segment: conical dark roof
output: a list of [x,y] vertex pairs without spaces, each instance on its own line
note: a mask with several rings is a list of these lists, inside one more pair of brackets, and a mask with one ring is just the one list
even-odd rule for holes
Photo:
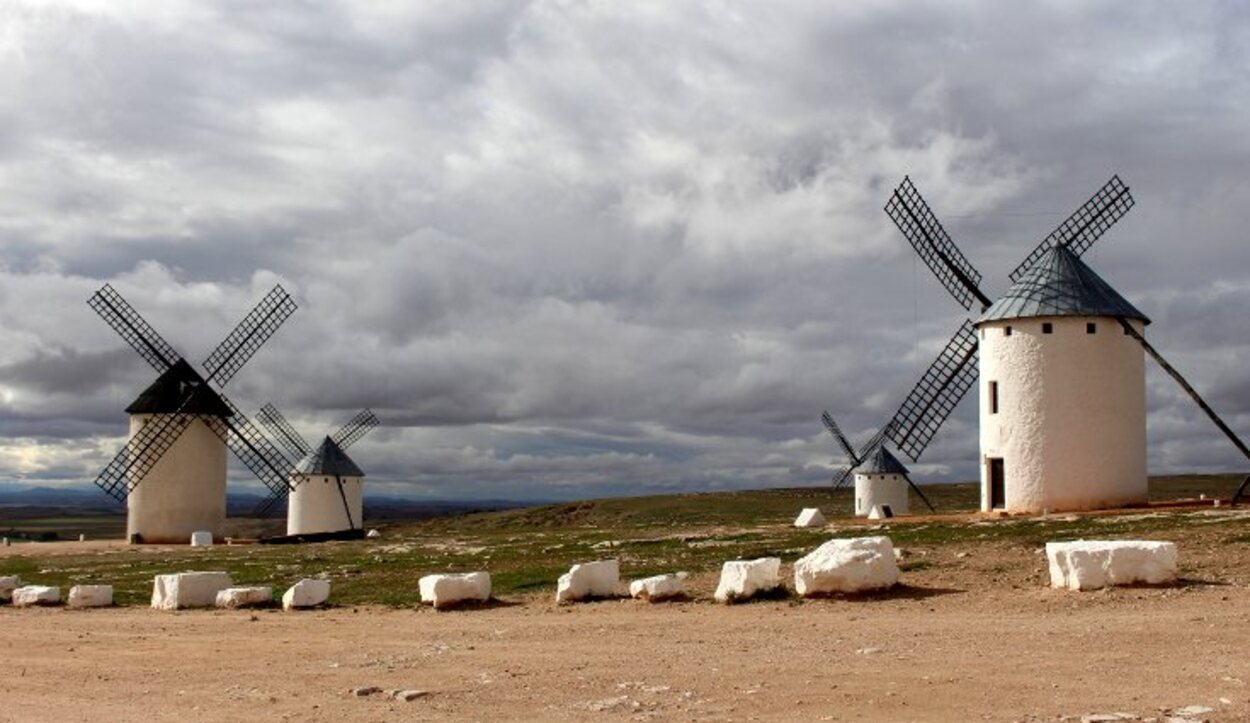
[[343,450],[340,446],[327,436],[315,451],[304,457],[296,466],[295,470],[297,474],[349,477],[361,477],[365,476],[363,472]]
[[883,445],[878,445],[875,449],[855,471],[861,474],[898,474],[905,475],[909,474],[907,468]]
[[1136,319],[1148,324],[1150,320],[1066,247],[1054,246],[1031,266],[1018,281],[977,320],[977,324],[997,320],[1050,316],[1104,316]]
[[129,414],[169,414],[180,412],[206,416],[228,417],[234,414],[221,398],[184,359],[179,359],[138,396],[125,410]]

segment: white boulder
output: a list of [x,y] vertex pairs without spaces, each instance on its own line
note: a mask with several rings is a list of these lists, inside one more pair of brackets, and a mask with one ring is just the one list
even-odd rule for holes
[[657,602],[684,597],[686,595],[683,575],[675,574],[665,574],[636,580],[630,583],[629,589],[631,597],[652,602]]
[[779,578],[780,558],[770,557],[753,560],[740,560],[728,561],[724,563],[714,598],[720,602],[731,603],[748,599],[758,594],[775,590],[782,586]]
[[226,572],[189,572],[159,575],[155,576],[151,605],[153,609],[172,610],[202,607],[214,607],[218,591],[231,587],[232,581]]
[[443,609],[467,601],[489,601],[491,593],[491,577],[486,571],[454,574],[434,574],[421,577],[418,582],[419,592],[423,602],[432,605],[436,609]]
[[380,532],[376,529],[371,529],[366,532],[366,537],[370,539],[376,539],[382,536]]
[[810,528],[823,527],[827,525],[826,519],[818,508],[804,508],[793,522],[793,526],[797,528]]
[[113,587],[109,585],[76,585],[70,588],[67,601],[68,606],[72,608],[105,607],[113,605]]
[[58,605],[61,601],[60,590],[56,587],[30,585],[17,588],[12,593],[12,605],[19,607],[38,605]]
[[330,593],[330,584],[328,580],[307,578],[299,581],[284,593],[282,600],[284,610],[288,610],[313,607],[323,604],[328,600]]
[[799,595],[810,596],[834,593],[855,593],[889,588],[898,582],[899,573],[892,541],[887,536],[829,540],[796,562],[794,568],[795,588]]
[[234,609],[267,605],[273,602],[273,595],[272,588],[267,586],[253,586],[249,587],[231,587],[218,591],[215,598],[215,606],[219,608]]
[[20,579],[16,576],[0,576],[0,602],[8,602],[12,600],[12,595],[14,590],[21,586]]
[[196,531],[192,533],[190,540],[190,545],[193,547],[208,546],[213,546],[213,536],[211,531]]
[[558,581],[556,599],[557,603],[571,602],[598,597],[612,597],[617,595],[620,586],[619,573],[619,562],[615,559],[598,561],[573,565],[568,573],[561,575]]
[[1176,580],[1178,553],[1175,543],[1151,541],[1102,541],[1083,540],[1071,542],[1053,542],[1045,544],[1052,587],[1074,590],[1089,590],[1112,586],[1138,583],[1159,584]]

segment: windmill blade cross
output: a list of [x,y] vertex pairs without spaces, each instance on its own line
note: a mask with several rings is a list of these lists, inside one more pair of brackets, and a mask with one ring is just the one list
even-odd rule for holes
[[290,296],[280,285],[276,285],[249,313],[216,348],[202,364],[207,372],[206,380],[225,385],[294,312],[298,307]]
[[966,320],[929,367],[900,407],[891,421],[890,439],[915,462],[936,433],[975,381],[978,373],[976,361],[978,350],[976,333],[971,321]]
[[853,466],[858,466],[861,462],[861,458],[857,457],[852,447],[828,411],[824,411],[821,416],[821,420],[825,427],[838,443],[844,452],[849,463]]
[[836,470],[832,478],[833,488],[835,491],[841,488],[850,477],[854,467],[846,466]]
[[885,207],[885,211],[908,240],[918,254],[952,296],[966,309],[970,309],[973,302],[977,300],[984,308],[991,305],[991,301],[979,288],[981,276],[953,242],[927,204],[915,188],[909,177],[905,177]]
[[1064,246],[1079,257],[1113,225],[1136,204],[1128,188],[1116,174],[1088,200],[1044,239],[1008,276],[1012,282],[1018,281],[1031,266],[1053,246]]
[[121,449],[109,464],[103,469],[94,482],[98,487],[118,501],[125,501],[129,494],[142,480],[194,420],[194,415],[179,412],[166,415],[153,415],[147,422]]
[[160,373],[167,371],[181,356],[169,343],[164,340],[132,306],[117,292],[110,285],[106,284],[88,299],[87,304],[137,352],[146,361]]
[[331,438],[340,448],[345,449],[349,447],[375,427],[379,425],[379,420],[371,409],[367,408],[357,413],[351,420],[336,432]]
[[257,420],[271,432],[278,443],[294,456],[301,458],[313,452],[311,445],[299,434],[274,405],[266,403],[257,414]]

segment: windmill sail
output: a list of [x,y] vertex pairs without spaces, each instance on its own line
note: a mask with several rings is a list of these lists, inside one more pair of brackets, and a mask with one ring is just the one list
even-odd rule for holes
[[893,194],[884,209],[911,244],[913,248],[947,290],[963,308],[970,309],[974,301],[980,302],[982,307],[988,307],[991,302],[979,288],[981,276],[954,243],[907,176]]
[[290,295],[278,284],[270,291],[213,351],[203,364],[207,373],[206,380],[225,385],[298,308]]
[[133,307],[107,283],[87,300],[88,305],[136,351],[147,362],[159,373],[164,373],[181,357],[172,346],[161,337]]
[[1128,187],[1116,175],[1044,239],[1009,275],[1011,281],[1016,282],[1052,247],[1063,246],[1079,257],[1113,225],[1131,209],[1135,202]]

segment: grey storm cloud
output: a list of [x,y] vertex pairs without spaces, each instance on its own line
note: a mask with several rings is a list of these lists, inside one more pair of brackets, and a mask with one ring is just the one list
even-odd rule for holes
[[[996,295],[1018,260],[1116,171],[1132,186],[1138,206],[1087,255],[1089,263],[1154,320],[1149,336],[1238,429],[1250,432],[1250,379],[1245,370],[1250,249],[1246,242],[1250,21],[1230,3],[954,4],[881,2],[675,3],[492,2],[259,4],[243,2],[17,2],[0,7],[0,478],[82,483],[115,453],[126,427],[121,410],[152,378],[151,370],[84,305],[92,291],[110,282],[187,358],[197,363],[274,283],[283,283],[302,307],[226,389],[245,411],[274,401],[309,438],[331,431],[367,405],[385,422],[353,451],[379,490],[419,494],[541,498],[822,483],[836,459],[817,417],[827,407],[858,441],[882,425],[966,314],[940,288],[881,210],[892,188],[908,173]],[[1239,457],[1169,380],[1149,372],[1151,471],[1236,469]],[[967,398],[914,470],[922,480],[966,480],[976,475],[976,405]]]

